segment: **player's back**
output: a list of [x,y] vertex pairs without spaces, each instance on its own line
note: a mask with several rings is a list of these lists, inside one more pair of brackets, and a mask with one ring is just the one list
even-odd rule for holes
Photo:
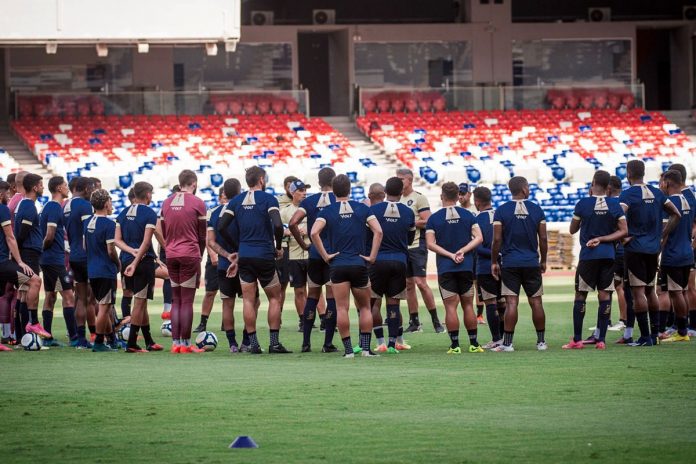
[[[214,231],[216,243],[225,250],[231,253],[238,251],[233,249],[231,245],[227,243],[221,233],[217,229],[220,218],[227,208],[227,205],[221,205],[211,210],[208,222],[208,230]],[[218,263],[217,270],[227,270],[230,264],[226,257],[222,255],[218,255]],[[238,239],[238,235],[236,219],[233,217],[232,221],[228,227],[230,234]]]
[[691,246],[691,236],[694,214],[688,201],[683,194],[669,196],[670,201],[676,206],[682,216],[674,230],[669,235],[662,253],[661,262],[663,266],[686,266],[694,263],[694,257],[693,250]]
[[115,278],[117,273],[117,266],[110,258],[108,250],[108,244],[113,242],[114,238],[116,225],[112,220],[104,216],[93,215],[84,223],[84,231],[86,250],[88,257],[88,275],[90,279],[95,278]]
[[[407,262],[409,241],[408,240],[409,233],[415,229],[415,217],[413,211],[403,203],[385,201],[377,204],[371,207],[371,212],[379,222],[383,232],[383,236],[377,259],[381,261],[392,260]],[[368,237],[367,246],[371,246],[371,233],[368,229]],[[368,254],[372,251],[368,248],[364,251]]]
[[[446,250],[453,253],[460,249],[471,241],[472,231],[477,225],[475,217],[470,211],[458,206],[449,206],[442,208],[431,215],[426,225],[426,234],[433,233],[437,244]],[[473,257],[472,253],[467,253],[463,262],[458,264],[449,258],[442,256],[438,254],[436,258],[438,273],[465,271],[473,271]]]
[[30,226],[29,234],[21,244],[19,244],[20,249],[31,250],[41,254],[42,249],[43,237],[40,226],[38,212],[36,208],[35,202],[25,197],[18,205],[15,215],[14,231],[15,237],[19,237],[23,225]]
[[63,213],[62,207],[58,202],[51,200],[44,205],[40,215],[40,226],[42,234],[45,238],[49,224],[55,228],[55,232],[54,239],[49,249],[43,251],[40,260],[40,264],[45,265],[63,265],[65,261],[65,248],[64,239],[65,233]]
[[[146,229],[156,229],[157,215],[149,206],[135,203],[124,209],[118,216],[116,221],[117,225],[120,229],[122,239],[131,247],[137,250],[142,243]],[[134,256],[125,251],[121,251],[120,257],[122,264],[128,264],[133,260]],[[145,255],[152,258],[156,257],[152,243]]]
[[12,224],[10,209],[5,205],[0,203],[0,262],[3,262],[9,260],[10,254],[6,239],[6,236],[4,231],[4,227]]
[[[483,241],[479,246],[478,249],[483,250],[488,250],[489,254],[492,247],[493,237],[493,221],[495,210],[492,208],[478,212],[476,216],[476,222],[480,229]],[[477,254],[476,267],[476,275],[486,275],[491,273],[491,258],[481,254]]]
[[165,200],[162,207],[161,215],[165,240],[165,250],[168,258],[179,258],[184,257],[201,258],[200,242],[202,238],[199,223],[206,220],[206,209],[205,204],[202,200],[191,193],[182,191],[172,195]]
[[[328,206],[336,202],[336,198],[333,192],[320,192],[306,197],[300,204],[299,209],[304,211],[306,215],[308,235],[310,234],[316,220],[321,211]],[[311,244],[309,258],[311,259],[320,259],[315,247]],[[323,231],[321,237],[323,241],[327,241],[327,237]]]
[[608,259],[615,259],[615,247],[614,243],[607,242],[601,243],[596,247],[590,248],[586,246],[587,242],[595,238],[611,234],[617,230],[617,222],[624,214],[620,206],[617,198],[608,198],[604,196],[591,196],[579,200],[574,209],[574,219],[580,220],[580,241],[581,247],[580,260]]
[[503,226],[501,253],[503,267],[539,267],[538,242],[538,232],[539,224],[545,222],[545,216],[542,209],[536,204],[528,200],[511,200],[500,206],[494,214],[494,225],[498,223]]
[[88,201],[80,197],[73,197],[67,201],[63,209],[64,223],[68,238],[69,250],[69,260],[72,262],[87,262],[87,255],[83,244],[84,230],[83,224],[85,220],[92,216],[92,207]]
[[277,198],[263,191],[248,191],[237,196],[228,204],[228,209],[232,211],[236,220],[239,233],[239,257],[246,258],[275,259],[274,233],[270,215],[270,211],[279,210]]
[[368,207],[362,203],[351,200],[334,203],[323,210],[319,215],[318,219],[326,222],[325,228],[327,239],[322,241],[328,253],[339,253],[330,263],[331,267],[344,266],[366,266],[365,261],[360,257],[364,252],[364,247],[367,230],[367,221],[374,217]]
[[653,254],[659,253],[662,230],[663,206],[668,199],[660,190],[652,186],[644,184],[639,184],[630,187],[622,192],[619,198],[620,203],[627,206],[626,217],[628,228],[628,236],[632,238],[625,246],[625,251]]

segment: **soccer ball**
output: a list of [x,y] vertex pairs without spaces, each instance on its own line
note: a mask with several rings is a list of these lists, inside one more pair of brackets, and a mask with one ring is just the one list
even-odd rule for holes
[[171,322],[170,320],[166,320],[162,323],[161,327],[161,331],[162,335],[166,337],[171,337],[172,335],[172,331]]
[[41,349],[42,343],[41,339],[35,334],[31,333],[26,333],[21,340],[21,344],[26,351],[37,351]]
[[130,325],[128,324],[121,327],[118,332],[118,336],[119,340],[127,342],[129,338],[130,332]]
[[218,341],[217,337],[214,333],[205,331],[207,332],[200,332],[196,338],[196,346],[200,349],[207,351],[213,351],[217,347]]

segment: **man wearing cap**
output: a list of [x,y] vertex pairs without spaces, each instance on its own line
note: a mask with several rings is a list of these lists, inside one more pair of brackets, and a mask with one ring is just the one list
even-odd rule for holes
[[[283,253],[281,258],[276,260],[276,265],[281,287],[281,312],[284,305],[286,291],[289,281],[289,258],[288,237],[286,234],[283,239],[282,248]],[[283,180],[284,193],[277,197],[281,212],[285,206],[292,204],[293,196],[290,187],[298,178],[294,176],[288,176]],[[283,221],[286,233],[287,231],[287,222]]]
[[[288,252],[288,266],[289,282],[294,291],[294,301],[299,320],[298,331],[303,332],[303,314],[307,296],[307,270],[309,254],[297,241],[287,226],[293,216],[306,196],[306,192],[311,186],[304,183],[302,180],[296,179],[289,184],[288,191],[292,196],[292,202],[281,208],[281,218],[286,228],[284,234]],[[310,243],[308,235],[306,217],[299,224],[299,231],[307,247]]]

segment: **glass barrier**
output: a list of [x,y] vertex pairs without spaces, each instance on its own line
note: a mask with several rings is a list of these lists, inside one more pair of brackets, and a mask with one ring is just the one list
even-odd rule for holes
[[605,108],[618,110],[644,107],[644,87],[641,83],[633,85],[614,85],[592,86],[585,85],[567,86],[506,86],[501,88],[503,93],[503,109],[573,109],[588,110],[600,108]]
[[309,116],[309,102],[307,90],[281,91],[161,91],[92,93],[62,92],[53,93],[25,92],[19,91],[14,93],[15,109],[15,118],[29,117],[70,116],[123,115],[179,115],[212,114],[226,115],[299,113]]

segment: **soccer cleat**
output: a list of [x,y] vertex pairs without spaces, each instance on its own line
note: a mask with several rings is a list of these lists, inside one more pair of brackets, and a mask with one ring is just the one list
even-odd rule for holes
[[77,349],[92,349],[94,345],[86,340],[82,339],[83,340],[78,340],[78,344],[76,346]]
[[443,325],[438,321],[433,324],[434,328],[436,334],[444,333],[445,331],[445,329]]
[[662,340],[662,342],[666,343],[681,342],[686,342],[690,341],[690,339],[689,335],[681,335],[677,333],[674,333],[669,337]]
[[198,346],[192,345],[190,345],[186,347],[187,352],[190,353],[205,353],[205,350],[197,347]]
[[259,354],[263,354],[263,350],[259,347],[261,346],[249,346],[247,353],[258,355]]
[[248,353],[249,351],[249,345],[241,344],[239,348],[239,352],[242,353]]
[[470,345],[468,349],[469,353],[483,353],[485,350],[480,345],[474,346],[475,345]]
[[269,346],[269,354],[289,354],[293,353],[292,351],[287,349],[280,343],[276,345]]
[[308,353],[312,351],[311,349],[311,345],[303,345],[301,349],[301,353]]
[[64,344],[52,338],[48,339],[43,340],[43,346],[50,347],[61,347],[65,346]]
[[400,352],[394,347],[388,347],[387,351],[385,352],[388,354],[397,354]]
[[236,345],[231,345],[229,348],[230,355],[231,354],[235,354],[239,353],[239,347]]
[[632,337],[627,338],[621,337],[615,343],[615,344],[624,345],[629,345],[634,342]]
[[170,352],[173,354],[180,354],[181,352],[181,348],[183,348],[182,346],[178,345],[172,345]]
[[117,351],[121,349],[121,344],[116,340],[113,341],[106,344],[115,351]]
[[487,324],[483,316],[481,315],[482,316],[477,316],[477,324],[480,325],[487,325]]
[[163,351],[163,346],[157,343],[153,343],[146,346],[147,351]]
[[144,349],[137,345],[135,346],[130,346],[126,348],[125,352],[128,353],[148,353],[148,350]]
[[582,343],[584,345],[593,345],[597,343],[597,340],[594,335],[592,335],[579,343]]
[[92,350],[94,352],[114,352],[117,351],[113,349],[107,345],[103,343],[98,343],[93,345]]
[[336,346],[332,345],[327,345],[329,346],[323,346],[322,349],[322,353],[331,353],[338,352],[338,350]]
[[545,341],[544,341],[537,343],[536,347],[538,351],[545,351],[549,348],[548,347]]
[[595,349],[600,350],[604,350],[606,349],[606,345],[604,341],[598,341],[595,346]]
[[637,339],[637,340],[633,342],[628,344],[628,346],[636,347],[647,346],[654,346],[654,344],[652,338],[650,337],[644,336],[646,337],[642,336]]
[[660,333],[660,339],[663,340],[670,337],[676,333],[677,333],[677,329],[673,327],[669,327],[671,328],[667,328],[661,335]]
[[360,346],[357,346],[353,347],[353,353],[355,354],[359,354],[363,351],[361,347]]
[[354,353],[344,353],[343,356],[343,358],[352,359],[355,357]]
[[388,351],[387,350],[387,346],[384,344],[380,344],[375,348],[375,352],[380,352],[380,353]]
[[169,311],[163,311],[161,314],[161,319],[164,320],[170,320],[171,318],[171,312]]
[[13,351],[12,348],[11,348],[0,343],[0,351]]
[[412,321],[411,321],[405,331],[411,333],[422,332],[422,324],[419,323],[417,324]]
[[450,347],[447,352],[447,354],[461,354],[461,348],[459,347]]
[[364,349],[360,354],[361,354],[361,357],[379,357],[379,355],[375,353],[370,350],[365,351]]
[[607,330],[610,331],[621,331],[625,329],[626,327],[624,322],[623,321],[619,321],[619,322],[615,324],[610,326]]
[[396,347],[397,350],[400,351],[410,350],[412,347],[404,341],[403,343],[396,343],[395,347]]
[[484,349],[492,350],[498,346],[502,345],[503,341],[504,340],[500,339],[496,341],[491,341],[487,343],[484,345],[483,346]]
[[0,344],[15,345],[17,345],[17,343],[15,339],[11,337],[2,337],[0,340]]
[[507,345],[501,344],[492,350],[492,351],[497,352],[513,352],[515,351],[513,345]]
[[688,329],[687,334],[690,337],[696,337],[696,329]]
[[25,332],[29,333],[33,333],[42,338],[50,339],[53,336],[47,331],[38,323],[32,324],[28,323],[25,327]]
[[584,347],[584,341],[576,341],[572,339],[571,339],[569,343],[562,345],[562,349],[566,350],[577,349],[583,349]]
[[207,329],[207,325],[201,322],[193,331],[194,333],[205,332]]

